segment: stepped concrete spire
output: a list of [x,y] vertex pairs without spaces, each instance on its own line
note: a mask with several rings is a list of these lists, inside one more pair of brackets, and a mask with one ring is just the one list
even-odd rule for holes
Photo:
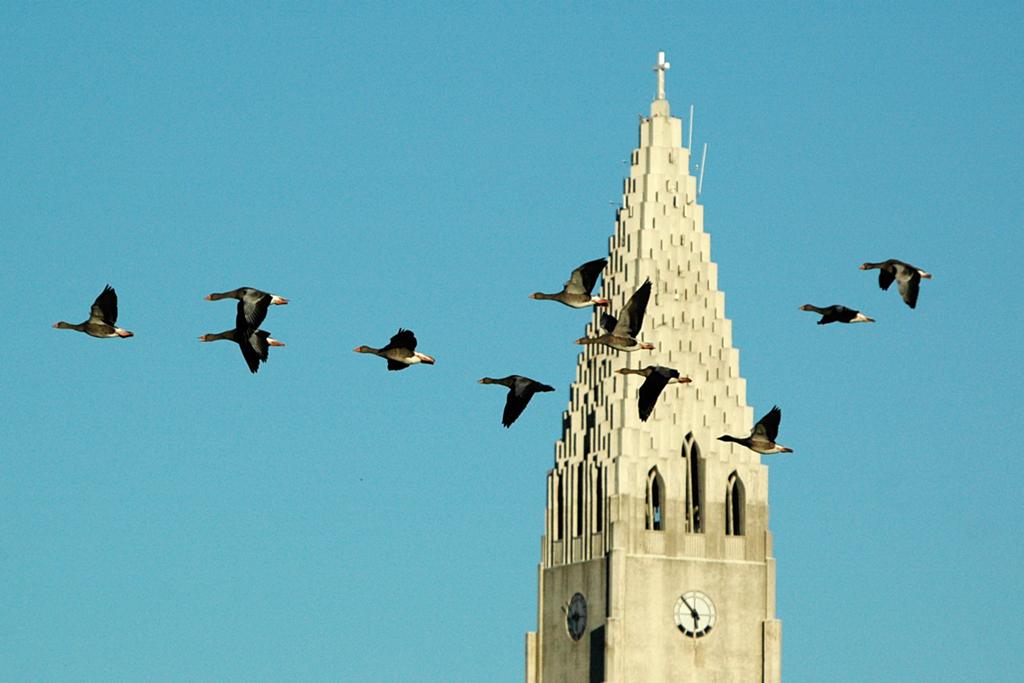
[[[694,177],[689,173],[690,151],[682,146],[682,121],[670,115],[664,92],[664,53],[658,57],[658,98],[652,103],[651,116],[640,120],[638,147],[633,151],[602,282],[602,297],[612,300],[608,311],[614,316],[646,278],[654,284],[639,338],[656,346],[653,351],[622,352],[597,344],[582,349],[547,484],[547,507],[539,573],[538,631],[527,636],[527,681],[657,681],[668,680],[777,682],[780,677],[781,624],[775,617],[775,567],[768,524],[768,471],[755,452],[717,439],[720,434],[749,432],[753,417],[725,309]],[[644,378],[615,371],[651,365],[670,366],[694,381],[666,386],[646,423],[638,416],[637,395]],[[598,334],[601,311],[595,311],[585,336]]]

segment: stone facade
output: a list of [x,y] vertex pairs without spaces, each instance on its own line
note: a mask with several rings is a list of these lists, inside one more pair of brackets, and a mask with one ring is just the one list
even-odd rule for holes
[[[641,126],[610,245],[601,294],[610,300],[613,316],[647,277],[654,286],[639,339],[656,345],[655,351],[620,352],[600,345],[583,346],[547,485],[547,512],[538,577],[538,630],[526,635],[526,683],[698,681],[780,681],[781,623],[775,619],[775,567],[768,524],[768,471],[754,451],[717,440],[718,435],[746,433],[754,422],[724,306],[697,195],[697,181],[690,173],[690,151],[682,146],[682,121],[672,116],[664,92],[664,60],[658,65],[659,93]],[[644,377],[616,375],[617,368],[653,365],[674,367],[694,382],[667,386],[647,423],[639,420],[636,395]],[[674,609],[682,594],[698,590],[714,603],[714,628],[697,638],[677,627]],[[586,624],[576,641],[566,623],[570,599],[579,592],[586,601]],[[598,329],[599,308],[587,328],[588,337]]]

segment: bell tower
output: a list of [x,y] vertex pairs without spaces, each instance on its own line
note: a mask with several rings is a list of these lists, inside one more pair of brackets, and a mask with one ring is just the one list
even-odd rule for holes
[[[620,352],[598,344],[582,347],[547,485],[547,506],[538,577],[538,623],[526,639],[526,683],[702,681],[781,681],[781,622],[775,618],[775,566],[768,523],[768,471],[757,454],[741,446],[716,440],[720,434],[749,431],[753,419],[725,311],[694,178],[690,173],[690,150],[682,146],[682,120],[671,116],[664,80],[669,66],[660,52],[656,66],[657,92],[649,116],[642,119],[609,250],[601,296],[610,299],[613,316],[647,277],[654,285],[639,339],[655,344],[655,351]],[[641,368],[649,365],[666,365],[693,379],[692,384],[668,384],[646,423],[638,417],[637,392],[645,378],[614,372],[623,367]],[[597,310],[586,331],[593,336],[602,311]]]

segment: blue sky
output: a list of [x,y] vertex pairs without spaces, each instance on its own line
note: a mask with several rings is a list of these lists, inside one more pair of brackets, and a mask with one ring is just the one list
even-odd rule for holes
[[[408,4],[156,6],[9,3],[0,8],[0,264],[8,332],[0,372],[5,412],[0,427],[0,678],[7,680],[519,681],[525,631],[533,629],[545,482],[587,313],[528,300],[530,291],[555,289],[574,265],[605,254],[639,113],[649,111],[656,51],[668,53],[667,92],[677,116],[695,104],[695,145],[710,144],[702,201],[753,412],[783,406],[782,440],[798,452],[769,461],[784,669],[787,681],[1006,680],[1024,668],[1018,456],[1010,447],[1021,425],[1020,313],[1012,292],[1021,274],[1022,10],[1020,3],[713,6],[457,3],[441,11]],[[231,326],[233,306],[201,297],[245,284],[265,288],[293,301],[271,311],[265,326],[286,343],[254,377],[230,344],[199,344],[197,336]],[[120,292],[120,321],[136,338],[102,341],[49,328],[56,320],[80,321],[106,282]],[[913,312],[856,265],[894,256],[933,272]],[[437,365],[387,374],[383,361],[351,352],[357,344],[381,345],[400,326],[412,328]],[[514,372],[552,384],[509,431],[499,426],[504,393],[474,380]],[[800,304],[844,303],[877,318],[878,325],[817,327]]]

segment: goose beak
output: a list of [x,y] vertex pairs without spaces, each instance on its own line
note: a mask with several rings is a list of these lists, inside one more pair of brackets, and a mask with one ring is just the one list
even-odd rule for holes
[[289,300],[283,297],[275,296],[271,300],[271,304],[278,305],[285,305],[289,303]]
[[282,347],[286,344],[278,340],[268,337],[267,339],[267,343],[271,346],[277,346]]
[[212,296],[213,295],[206,295],[203,300],[212,301],[214,300]]
[[687,384],[692,382],[692,379],[687,377],[681,377],[677,379],[677,382],[681,384]]

